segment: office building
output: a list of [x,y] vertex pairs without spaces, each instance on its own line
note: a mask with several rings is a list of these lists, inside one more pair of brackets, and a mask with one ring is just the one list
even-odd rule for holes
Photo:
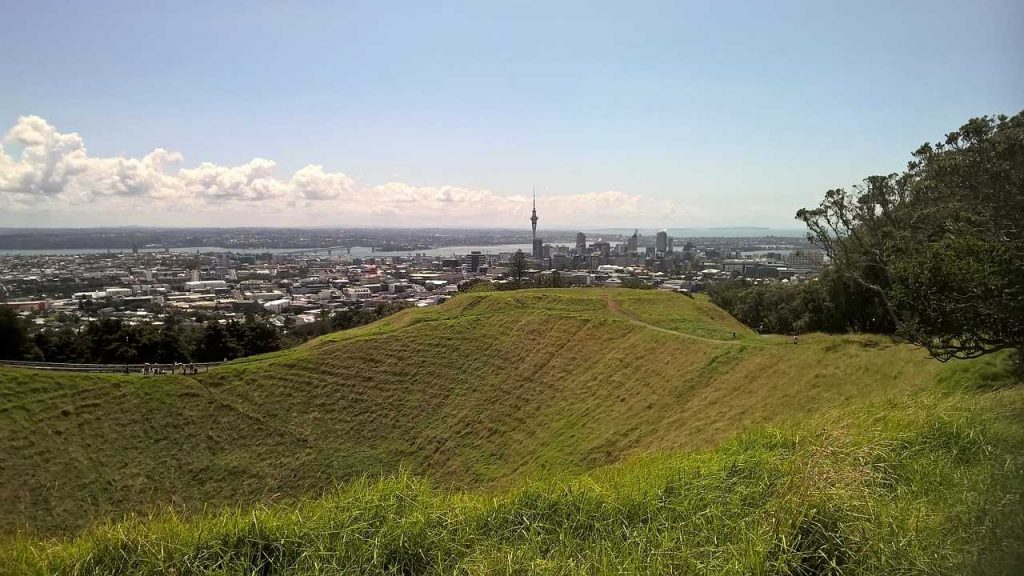
[[657,233],[656,238],[656,252],[660,254],[665,254],[668,250],[668,237],[667,230],[663,229]]

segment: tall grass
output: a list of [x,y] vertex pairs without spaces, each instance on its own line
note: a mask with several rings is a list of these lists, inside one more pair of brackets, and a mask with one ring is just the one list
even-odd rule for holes
[[[307,497],[364,474],[376,476],[403,468],[443,485],[495,489],[527,477],[575,475],[649,451],[707,449],[752,426],[784,423],[829,408],[932,389],[943,366],[911,348],[871,336],[807,336],[795,347],[787,339],[753,336],[703,298],[634,290],[562,289],[460,295],[442,306],[403,311],[378,323],[334,334],[292,349],[232,363],[194,377],[67,374],[0,368],[0,534],[28,528],[51,534],[76,532],[96,521],[171,503],[180,511],[201,511],[203,507]],[[974,380],[986,376],[980,373],[956,376]]]
[[809,335],[798,345],[737,330],[733,320],[699,298],[612,290],[539,290],[460,296],[444,306],[404,312],[376,324],[325,337],[295,349],[231,364],[194,378],[175,376],[66,375],[0,368],[0,534],[0,574],[218,574],[1024,574],[1024,392],[1009,375],[1008,355],[944,366],[884,337]]
[[185,518],[171,512],[98,526],[75,538],[40,541],[16,539],[0,550],[0,559],[12,574],[173,574],[216,575],[289,574],[758,574],[763,575],[1012,573],[1023,566],[1024,512],[1021,506],[1024,391],[1012,389],[980,395],[932,393],[917,398],[879,402],[855,411],[837,411],[798,426],[754,429],[709,452],[648,455],[573,478],[553,478],[495,492],[448,492],[403,472],[380,480],[363,479],[343,485],[320,498],[289,505],[237,508]]

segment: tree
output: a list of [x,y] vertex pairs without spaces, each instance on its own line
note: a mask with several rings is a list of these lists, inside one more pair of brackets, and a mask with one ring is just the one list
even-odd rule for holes
[[89,362],[104,363],[119,363],[136,361],[137,357],[135,347],[138,342],[132,340],[131,335],[119,319],[101,319],[87,325],[81,336],[88,346]]
[[174,361],[173,358],[164,356],[163,343],[160,329],[152,324],[145,323],[126,327],[130,347],[126,347],[125,351],[120,359],[121,362],[135,363],[144,362],[157,362]]
[[[280,332],[276,327],[268,323],[256,321],[254,317],[249,316],[244,323],[233,322],[228,325],[228,331],[233,341],[240,347],[240,356],[247,356],[279,350],[281,346]],[[327,323],[321,319],[320,324]]]
[[12,308],[0,305],[0,359],[17,360],[22,359],[29,341],[25,325]]
[[232,338],[230,333],[216,320],[211,320],[206,326],[196,354],[201,361],[208,362],[214,362],[229,359],[233,359],[241,356],[241,349]]
[[490,292],[495,290],[494,284],[487,280],[480,278],[472,278],[472,279],[465,281],[459,283],[458,288],[460,293],[471,292]]
[[567,284],[558,270],[554,270],[549,274],[539,274],[534,280],[534,286],[542,288],[562,288],[567,286]]
[[522,250],[518,250],[511,259],[509,266],[509,276],[517,286],[521,286],[526,276],[527,267],[527,263],[525,255]]
[[889,291],[892,283],[890,261],[898,234],[895,207],[904,210],[906,180],[894,174],[887,176],[875,176],[867,178],[862,186],[855,187],[852,193],[842,189],[829,190],[818,207],[814,209],[802,209],[797,212],[797,218],[802,220],[808,228],[808,240],[824,249],[832,267],[847,278],[876,296],[896,325],[900,322],[889,298]]
[[621,287],[626,288],[646,290],[647,289],[654,289],[653,284],[645,280],[634,277],[625,277],[621,279]]
[[184,338],[181,326],[178,322],[169,320],[160,329],[157,337],[158,345],[152,360],[159,363],[187,362],[191,360],[191,354]]
[[1012,117],[975,117],[940,143],[920,146],[904,173],[870,177],[851,192],[841,189],[830,190],[817,208],[800,210],[797,215],[809,228],[808,238],[826,251],[833,268],[850,281],[872,293],[903,337],[925,348],[938,360],[976,357],[1004,349],[1024,347],[1024,130],[1024,112]]
[[830,267],[812,281],[797,283],[779,283],[756,284],[744,279],[738,279],[715,283],[707,291],[713,302],[747,325],[764,332],[784,334],[818,331],[833,333],[855,332],[892,333],[895,328],[873,294],[848,280]]
[[34,343],[41,355],[43,361],[50,362],[77,363],[89,363],[89,346],[83,335],[78,333],[73,327],[64,326],[57,329],[46,329],[39,332],[33,337]]

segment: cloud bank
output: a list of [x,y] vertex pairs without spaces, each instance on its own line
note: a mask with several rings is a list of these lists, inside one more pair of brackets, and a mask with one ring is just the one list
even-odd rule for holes
[[[21,116],[0,143],[0,225],[42,224],[51,216],[53,225],[246,225],[525,226],[531,200],[528,194],[502,194],[489,190],[446,186],[417,186],[401,182],[374,184],[361,182],[341,172],[330,172],[321,165],[308,165],[283,178],[273,160],[258,158],[237,166],[225,166],[204,162],[189,169],[180,153],[158,148],[140,158],[90,156],[83,140],[77,133],[62,133],[40,116]],[[604,191],[580,194],[543,196],[540,211],[542,222],[560,225],[673,225],[679,217],[679,208],[671,201],[617,191]]]

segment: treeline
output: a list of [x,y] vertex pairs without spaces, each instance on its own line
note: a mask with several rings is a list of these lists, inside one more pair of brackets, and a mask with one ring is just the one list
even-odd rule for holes
[[233,321],[222,324],[216,320],[200,323],[181,321],[172,316],[162,325],[144,324],[130,325],[118,319],[104,319],[89,322],[77,328],[46,329],[34,335],[27,357],[49,362],[95,363],[156,363],[221,361],[280,349],[282,340],[280,331],[272,325],[250,318],[242,322]]
[[[586,283],[566,276],[557,270],[544,274],[538,274],[530,276],[521,271],[517,277],[516,266],[525,269],[525,265],[515,263],[524,259],[520,250],[513,258],[510,266],[511,270],[505,282],[494,282],[480,278],[476,278],[459,283],[459,292],[479,292],[515,290],[533,288],[569,288],[586,286]],[[654,285],[650,282],[637,278],[626,277],[621,279],[621,288],[644,289],[654,289]]]
[[748,326],[762,333],[791,334],[818,331],[832,333],[856,332],[893,333],[896,328],[888,314],[875,295],[829,269],[818,278],[802,283],[755,283],[741,278],[711,285],[706,291],[712,301]]
[[1018,366],[1024,371],[1024,248],[1024,112],[1011,116],[973,118],[939,143],[921,145],[903,172],[869,177],[851,189],[828,189],[818,207],[798,210],[796,217],[807,226],[809,239],[827,254],[830,269],[818,281],[793,285],[754,285],[741,282],[727,283],[709,290],[715,302],[749,325],[770,332],[830,331],[863,331],[893,333],[928,350],[936,359],[971,358],[1009,349],[1018,351]]
[[556,270],[548,274],[538,274],[531,277],[523,273],[517,277],[515,273],[516,260],[522,258],[521,251],[513,257],[512,266],[513,270],[509,275],[507,281],[501,282],[492,282],[486,279],[476,278],[460,283],[459,292],[479,292],[516,290],[530,288],[566,288],[584,285],[564,276]]
[[380,304],[371,308],[348,309],[335,312],[311,323],[292,328],[289,332],[290,337],[302,341],[341,330],[349,329],[371,323],[409,307],[407,303],[392,303]]
[[398,311],[403,305],[385,304],[372,308],[340,311],[324,315],[321,319],[307,325],[279,328],[251,314],[242,321],[221,322],[214,317],[198,323],[175,315],[168,316],[164,324],[129,324],[119,319],[104,319],[56,329],[48,328],[30,336],[24,321],[9,308],[0,305],[0,359],[27,360],[68,363],[159,363],[220,361],[269,352],[296,345],[316,336],[369,323]]

